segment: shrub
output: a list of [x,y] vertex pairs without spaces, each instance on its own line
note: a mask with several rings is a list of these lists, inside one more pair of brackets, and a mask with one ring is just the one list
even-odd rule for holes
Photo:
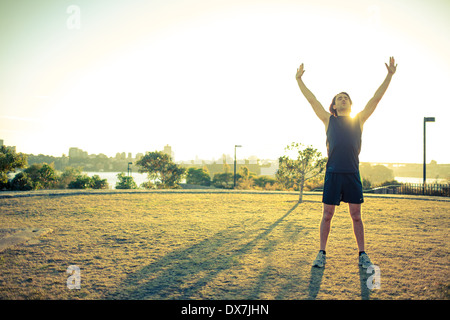
[[69,183],[76,180],[79,175],[81,175],[82,169],[81,167],[76,168],[72,167],[66,167],[64,170],[59,176],[57,180],[57,188],[64,189],[68,188]]
[[136,189],[138,188],[132,176],[125,176],[125,173],[122,172],[122,173],[117,174],[117,176],[119,180],[116,184],[115,188],[118,189]]
[[94,177],[90,177],[85,174],[81,174],[76,177],[76,179],[72,181],[68,184],[68,188],[71,189],[90,189],[88,188],[97,189],[104,189],[108,188],[108,184],[106,179],[102,179],[97,175],[92,176]]
[[86,189],[90,187],[90,181],[91,181],[90,177],[85,174],[81,174],[77,176],[75,180],[71,181],[68,185],[68,188],[71,189]]
[[[224,172],[222,173],[218,173],[214,175],[213,180],[212,182],[214,187],[218,188],[231,189],[234,187],[234,178],[233,173],[228,172]],[[236,180],[238,180],[241,176],[238,174],[236,174]]]
[[277,181],[276,179],[268,176],[259,176],[253,178],[254,185],[261,188],[266,188],[268,184],[270,186],[276,183]]
[[155,189],[156,187],[156,186],[153,182],[149,181],[145,181],[147,182],[143,182],[140,186],[141,188],[150,189]]
[[93,189],[107,189],[108,187],[107,179],[100,179],[102,178],[98,175],[95,175],[91,177],[90,186]]
[[10,188],[11,190],[24,191],[32,190],[33,188],[33,183],[28,176],[26,172],[19,172],[10,182]]
[[206,186],[210,186],[211,182],[211,179],[209,174],[204,169],[200,168],[189,168],[187,172],[186,181],[187,184],[199,185]]

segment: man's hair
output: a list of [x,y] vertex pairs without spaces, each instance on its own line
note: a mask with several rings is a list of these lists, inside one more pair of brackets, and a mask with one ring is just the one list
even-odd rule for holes
[[344,92],[340,92],[339,94],[335,95],[333,99],[329,109],[331,114],[332,114],[336,117],[338,116],[337,113],[337,109],[336,111],[333,107],[335,104],[337,95],[341,94],[345,94],[348,98],[351,104],[352,104],[352,101],[348,93]]

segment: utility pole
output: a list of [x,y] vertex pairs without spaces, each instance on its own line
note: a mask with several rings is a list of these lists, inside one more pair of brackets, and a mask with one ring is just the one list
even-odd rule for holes
[[237,162],[236,157],[236,148],[241,147],[243,146],[240,145],[235,145],[234,154],[234,188],[236,188],[236,166]]
[[429,122],[435,122],[435,117],[424,117],[423,128],[423,194],[425,194],[426,176],[426,123]]

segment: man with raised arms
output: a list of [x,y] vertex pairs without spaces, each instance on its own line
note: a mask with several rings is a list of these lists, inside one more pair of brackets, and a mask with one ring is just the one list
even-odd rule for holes
[[397,66],[393,57],[390,57],[389,65],[385,64],[388,72],[386,78],[362,111],[357,114],[354,118],[350,117],[352,101],[347,93],[343,92],[336,95],[333,99],[328,112],[305,85],[302,78],[305,71],[302,63],[297,70],[296,79],[301,91],[312,107],[315,113],[325,126],[327,141],[328,163],[327,161],[323,192],[323,214],[320,226],[320,243],[319,252],[313,263],[314,267],[324,267],[326,260],[326,246],[331,226],[331,220],[334,214],[336,205],[339,205],[341,201],[348,203],[350,215],[352,219],[354,232],[359,252],[359,265],[364,268],[368,268],[372,263],[369,257],[365,252],[364,233],[363,223],[361,217],[361,205],[364,201],[359,170],[359,155],[361,147],[361,137],[364,123],[374,111],[387,89]]

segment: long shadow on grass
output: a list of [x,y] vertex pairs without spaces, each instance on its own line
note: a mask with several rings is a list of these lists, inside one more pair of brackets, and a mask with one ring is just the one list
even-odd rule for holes
[[370,296],[371,292],[368,288],[367,282],[368,278],[369,280],[370,274],[367,273],[367,269],[365,269],[360,266],[359,269],[360,278],[361,298],[363,300],[370,300]]
[[325,267],[321,268],[315,267],[311,267],[310,279],[308,287],[308,299],[311,300],[315,300],[317,296],[320,289],[321,284],[325,268]]
[[[245,232],[232,227],[217,233],[212,237],[204,240],[190,247],[176,250],[154,262],[144,267],[136,273],[128,275],[126,279],[121,283],[116,291],[106,295],[104,299],[190,299],[221,272],[236,266],[240,265],[239,258],[248,253],[275,228],[292,212],[297,208],[298,202],[291,209],[249,242],[239,247],[240,240],[250,237],[254,231]],[[242,288],[234,288],[236,294],[242,293]]]

